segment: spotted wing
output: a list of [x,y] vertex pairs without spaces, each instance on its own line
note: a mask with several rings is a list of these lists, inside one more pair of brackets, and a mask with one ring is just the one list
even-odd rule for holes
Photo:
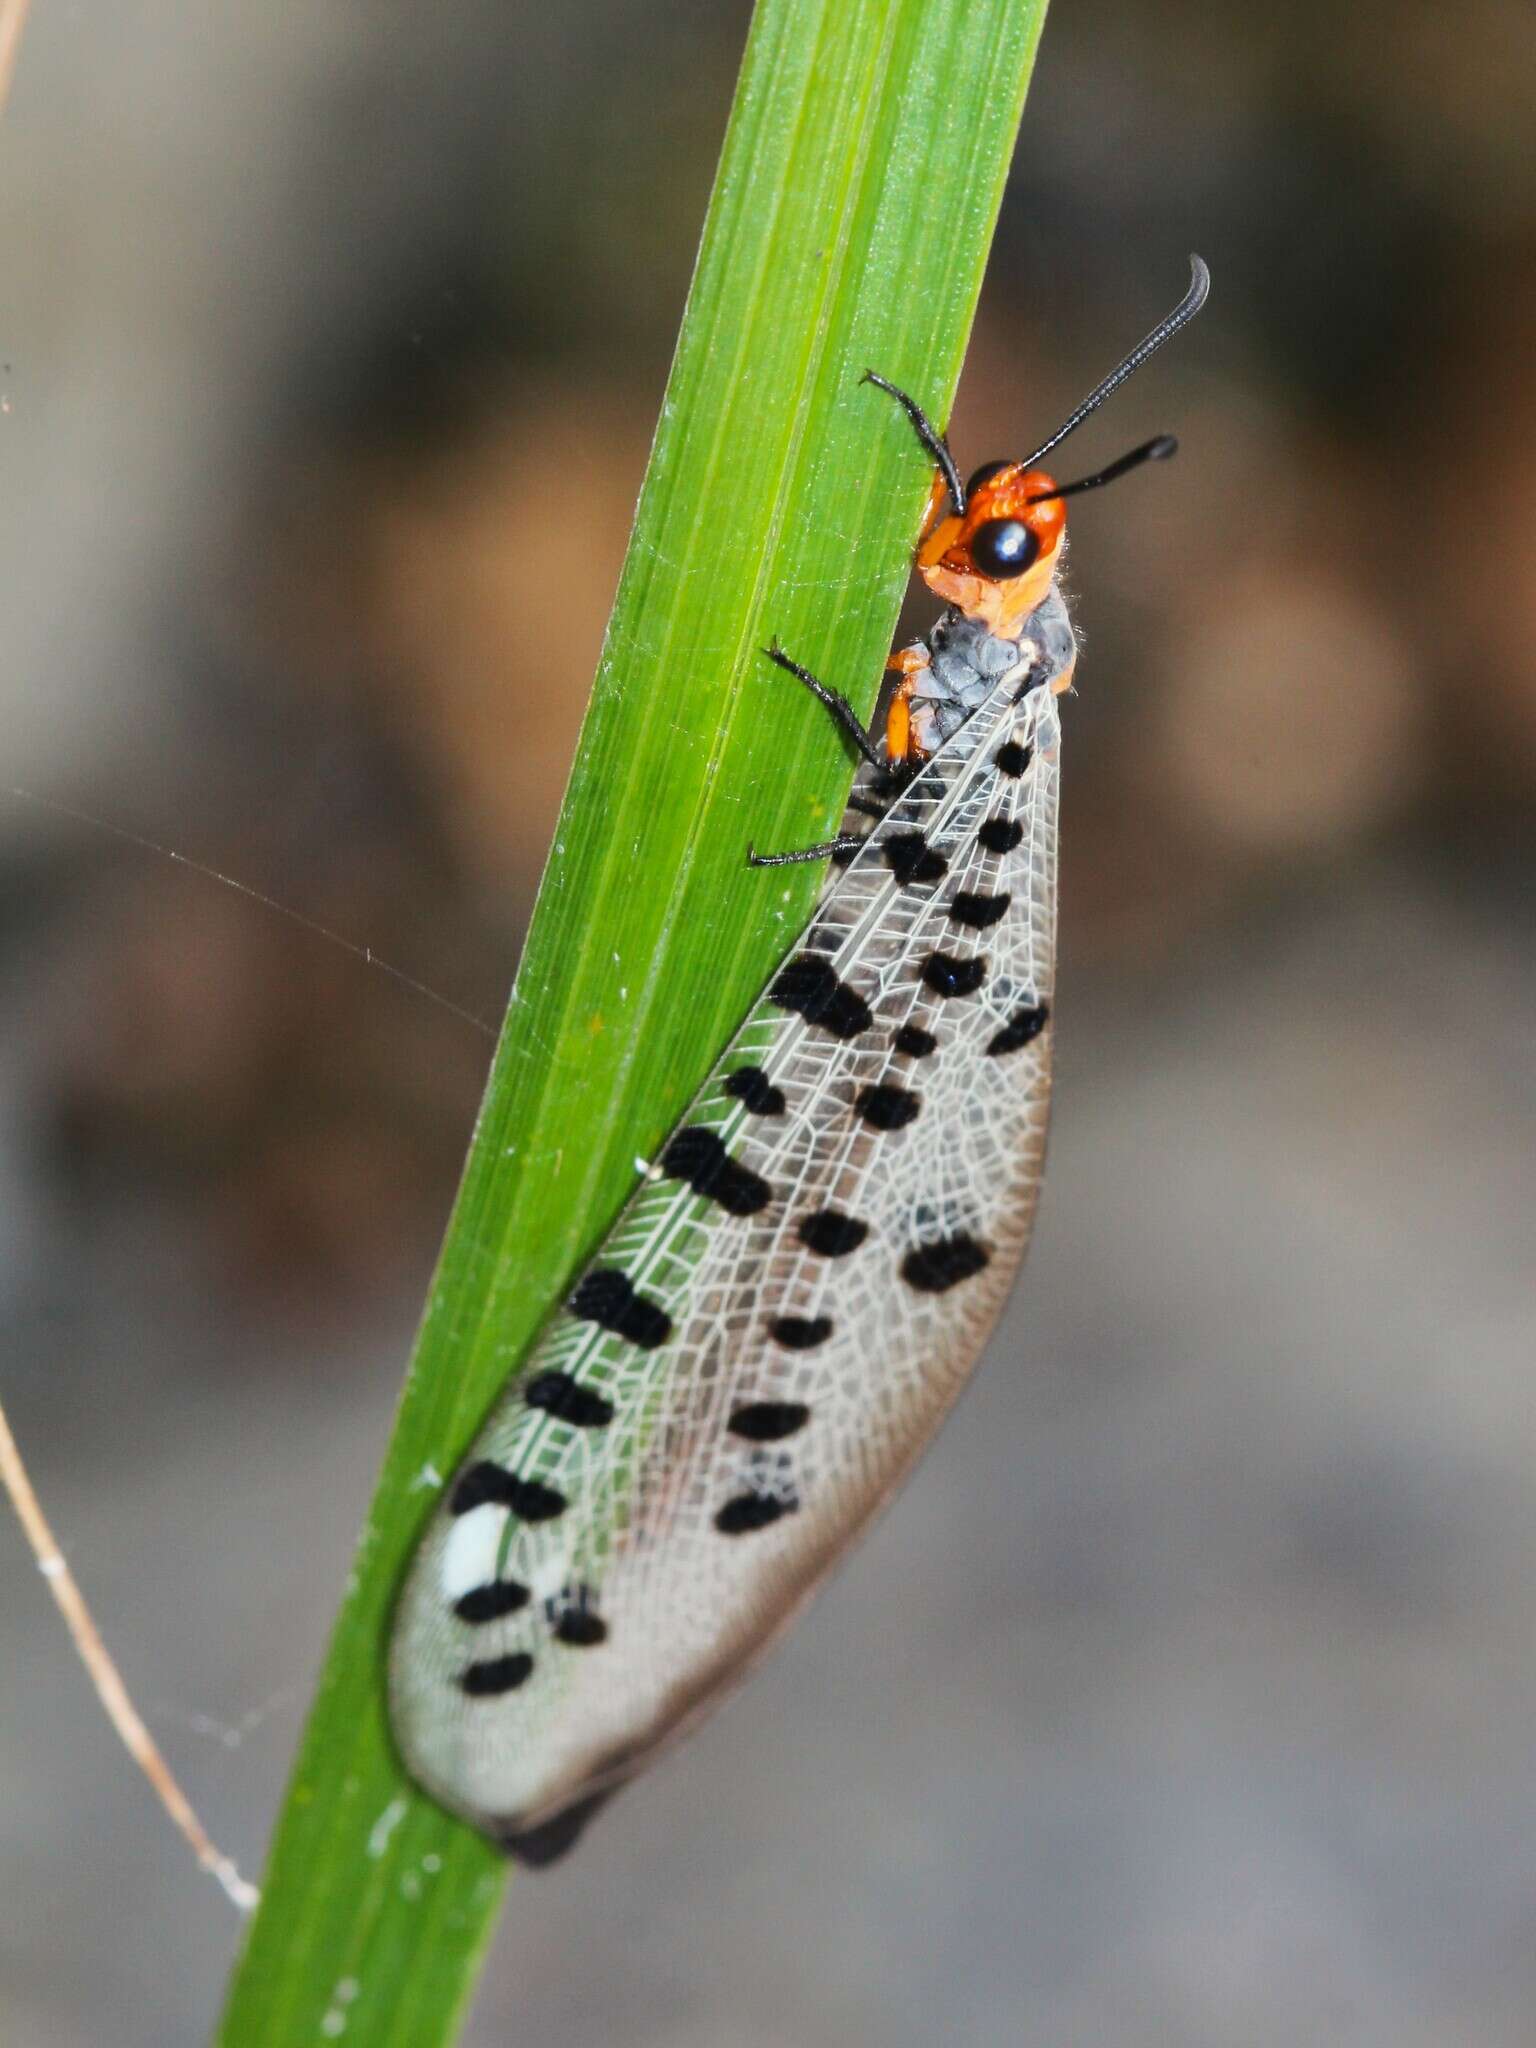
[[719,1695],[788,1618],[914,1461],[963,1383],[1001,1307],[1029,1234],[1046,1139],[1055,933],[1058,699],[1074,650],[1064,608],[1054,594],[1032,619],[1017,666],[918,776],[824,895],[810,926],[736,1036],[589,1269],[494,1413],[434,1517],[403,1595],[390,1671],[394,1728],[412,1770],[439,1799],[493,1833],[515,1838],[619,1779]]

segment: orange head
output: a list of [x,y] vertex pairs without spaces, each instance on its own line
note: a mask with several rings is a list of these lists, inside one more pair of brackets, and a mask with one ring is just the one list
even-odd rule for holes
[[936,476],[916,558],[918,571],[935,595],[982,622],[998,637],[1015,638],[1023,621],[1045,597],[1057,569],[1065,534],[1065,508],[1055,480],[1041,469],[1005,462],[989,464],[974,474],[965,488],[963,513],[954,512],[949,487],[942,470]]
[[1201,310],[1209,289],[1209,271],[1199,257],[1191,257],[1191,282],[1183,298],[1030,456],[1020,461],[988,463],[963,486],[946,438],[907,392],[870,370],[865,377],[899,402],[937,470],[915,562],[919,572],[934,593],[1002,638],[1018,639],[1025,619],[1046,597],[1059,564],[1065,533],[1067,496],[1097,489],[1149,461],[1164,460],[1177,449],[1173,437],[1159,434],[1096,473],[1062,485],[1037,464],[1082,424],[1131,374]]

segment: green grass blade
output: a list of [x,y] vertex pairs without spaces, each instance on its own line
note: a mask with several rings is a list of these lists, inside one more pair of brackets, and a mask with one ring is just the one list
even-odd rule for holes
[[393,1754],[383,1712],[383,1672],[390,1604],[431,1498],[430,1475],[450,1472],[510,1369],[633,1185],[635,1156],[650,1154],[809,913],[820,878],[813,870],[748,871],[746,845],[798,846],[833,830],[850,777],[849,759],[823,714],[758,653],[771,635],[869,711],[894,623],[928,473],[892,402],[858,380],[873,366],[946,414],[967,336],[1044,10],[1044,0],[759,0],[685,319],[580,751],[394,1432],[277,1831],[264,1890],[222,2023],[225,2048],[327,2041],[427,2048],[453,2039],[505,1879],[499,1854],[414,1791]]

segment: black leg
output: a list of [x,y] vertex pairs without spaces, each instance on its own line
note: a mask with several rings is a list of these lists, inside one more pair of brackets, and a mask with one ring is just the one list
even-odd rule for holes
[[966,508],[965,491],[946,438],[931,422],[916,401],[906,392],[871,370],[867,370],[862,381],[869,382],[896,399],[906,413],[923,447],[943,474],[954,514],[963,518]]
[[747,863],[752,868],[764,868],[810,862],[853,852],[863,845],[865,834],[842,834],[836,839],[803,849],[770,854],[758,854],[754,848],[749,848]]
[[771,661],[801,682],[832,714],[839,725],[853,742],[864,759],[877,769],[884,766],[882,757],[871,735],[861,722],[846,698],[824,685],[810,672],[786,655],[775,639],[764,652]]

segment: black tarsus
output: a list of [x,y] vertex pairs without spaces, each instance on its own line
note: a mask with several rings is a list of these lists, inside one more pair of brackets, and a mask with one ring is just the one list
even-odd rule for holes
[[846,697],[822,683],[816,676],[785,653],[775,638],[762,652],[780,668],[797,679],[829,710],[840,727],[853,742],[863,758],[876,769],[884,768],[884,761],[872,736],[859,719]]
[[866,370],[861,381],[871,383],[897,400],[907,415],[922,445],[943,474],[954,515],[963,519],[966,509],[966,494],[945,435],[935,428],[915,399],[905,391],[871,370]]
[[[822,683],[818,677],[787,655],[775,638],[763,652],[777,666],[802,683],[831,714],[841,730],[850,738],[865,761],[876,771],[879,788],[889,797],[898,794],[910,776],[897,774],[908,764],[892,764],[883,758],[869,730],[862,725],[847,698]],[[853,854],[865,843],[863,835],[844,832],[833,839],[802,849],[761,855],[750,845],[746,864],[757,869],[804,863]],[[886,816],[889,804],[870,794],[855,792],[849,795],[845,809],[878,821]]]
[[767,868],[814,861],[855,851],[864,844],[865,834],[842,834],[836,839],[803,849],[772,854],[758,854],[753,846],[749,846],[747,865],[754,868]]
[[845,808],[859,815],[868,817],[875,820],[884,820],[890,805],[877,799],[855,791],[848,798]]

